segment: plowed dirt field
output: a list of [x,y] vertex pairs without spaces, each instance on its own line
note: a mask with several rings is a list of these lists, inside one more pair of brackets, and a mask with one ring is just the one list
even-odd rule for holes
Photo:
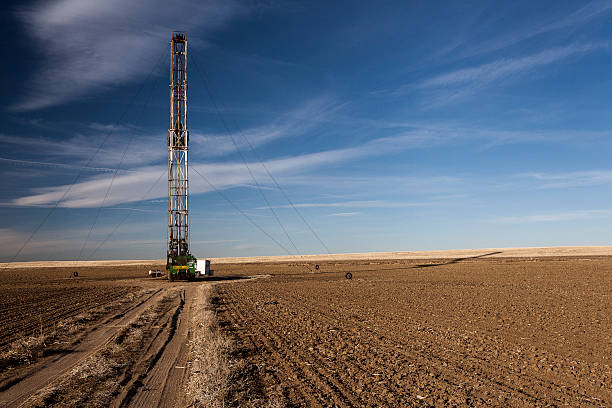
[[144,267],[116,267],[64,268],[52,267],[54,268],[20,268],[0,269],[0,349],[19,337],[48,332],[54,328],[57,323],[69,317],[84,313],[93,308],[103,306],[123,298],[128,294],[139,289],[142,283],[134,282],[133,278],[146,276]]
[[[191,283],[148,278],[146,271],[161,265],[125,265],[13,268],[0,269],[0,407],[129,406],[166,407],[201,406],[366,406],[575,406],[612,407],[612,257],[598,256],[526,258],[502,258],[499,252],[486,252],[453,259],[339,260],[296,262],[213,264],[215,278]],[[214,383],[223,385],[202,393],[188,385]],[[212,341],[194,350],[194,332]],[[197,317],[208,312],[212,327]]]
[[[224,273],[270,273],[272,278],[218,286],[216,302],[220,319],[226,331],[237,340],[236,356],[249,360],[248,374],[253,394],[291,406],[474,406],[612,406],[612,259],[596,258],[488,259],[322,263],[313,273],[298,264],[259,264],[223,265],[216,268]],[[345,271],[352,271],[353,280],[344,279]]]

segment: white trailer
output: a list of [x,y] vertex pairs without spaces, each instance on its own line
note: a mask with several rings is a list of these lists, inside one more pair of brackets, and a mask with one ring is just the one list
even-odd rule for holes
[[206,259],[207,260],[202,260],[198,259],[197,261],[196,270],[196,275],[199,276],[213,276],[214,272],[214,271],[210,269],[210,260]]

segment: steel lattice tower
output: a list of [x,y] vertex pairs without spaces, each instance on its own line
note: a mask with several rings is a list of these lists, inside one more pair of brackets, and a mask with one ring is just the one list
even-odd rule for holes
[[170,125],[168,135],[168,231],[167,242],[168,246],[167,259],[168,263],[176,263],[177,257],[189,255],[189,223],[188,154],[189,133],[187,129],[187,48],[186,33],[176,31],[172,33],[170,46],[171,59],[170,76]]

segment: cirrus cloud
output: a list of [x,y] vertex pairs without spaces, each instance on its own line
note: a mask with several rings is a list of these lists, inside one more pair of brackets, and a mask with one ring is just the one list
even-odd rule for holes
[[224,25],[233,18],[247,11],[248,7],[234,0],[219,0],[170,2],[159,0],[135,0],[126,2],[119,0],[57,0],[48,2],[38,2],[31,6],[18,9],[16,13],[33,39],[36,46],[45,57],[42,67],[26,85],[27,92],[25,98],[12,108],[19,111],[29,111],[57,105],[82,98],[120,84],[145,78],[153,66],[166,51],[170,32],[177,27],[190,32],[195,30],[202,39]]

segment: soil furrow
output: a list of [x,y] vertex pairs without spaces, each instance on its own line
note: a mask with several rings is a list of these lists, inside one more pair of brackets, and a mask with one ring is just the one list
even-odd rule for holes
[[[432,263],[425,271],[406,264],[396,268],[382,265],[380,269],[356,267],[353,281],[334,276],[324,264],[325,274],[296,274],[282,264],[256,269],[274,274],[273,279],[228,287],[222,296],[235,316],[220,313],[221,320],[228,320],[240,335],[255,337],[263,360],[274,354],[300,364],[285,366],[273,362],[281,374],[267,380],[281,382],[283,389],[294,387],[291,378],[301,375],[318,377],[325,386],[320,390],[311,390],[312,395],[336,393],[341,399],[331,403],[363,406],[374,397],[378,405],[497,405],[528,406],[566,405],[605,406],[610,397],[611,372],[609,354],[603,352],[610,344],[603,328],[610,327],[610,295],[601,290],[610,279],[612,267],[604,258],[587,264],[582,260],[559,259],[543,262],[474,260],[463,263]],[[242,269],[251,271],[256,265],[227,266],[227,273]],[[593,322],[587,331],[583,322]],[[556,318],[559,307],[564,318]],[[343,265],[333,265],[339,273]],[[252,361],[262,361],[254,356],[248,357]]]
[[[295,361],[287,361],[285,358],[269,340],[265,333],[260,330],[249,330],[247,335],[255,345],[258,353],[266,356],[266,360],[269,359],[276,363],[270,365],[270,361],[266,361],[266,365],[282,368],[282,372],[275,372],[274,378],[284,377],[284,381],[290,380],[290,387],[293,392],[297,392],[299,396],[290,393],[288,403],[292,406],[299,406],[301,401],[306,400],[310,406],[324,405],[329,403],[330,398],[326,394],[321,392],[316,380],[306,375],[301,375],[301,370],[295,366]],[[239,327],[244,327],[244,323],[248,320],[241,310],[232,303],[228,303],[228,313],[233,322]],[[297,369],[297,373],[293,372]]]
[[[534,402],[540,400],[536,395],[555,393],[554,400],[561,404],[570,392],[573,398],[583,398],[587,396],[580,388],[570,388],[564,387],[565,392],[557,391],[562,388],[557,382],[541,378],[537,375],[519,372],[507,368],[507,365],[493,362],[481,356],[468,354],[457,348],[455,344],[448,337],[455,338],[459,336],[434,328],[429,329],[439,330],[433,334],[422,332],[408,343],[403,337],[394,338],[387,333],[388,342],[401,346],[400,354],[413,358],[423,357],[428,359],[429,365],[442,372],[449,371],[449,365],[453,368],[455,373],[460,377],[465,375],[466,367],[470,365],[470,371],[479,373],[479,379],[483,379],[507,391],[510,395],[521,395]],[[522,389],[520,384],[512,385],[507,382],[507,378],[518,378],[533,385],[529,392]],[[327,312],[317,309],[320,316],[326,316],[331,321],[335,321],[344,314]],[[367,330],[366,324],[352,318],[352,324],[359,327],[363,330]],[[305,304],[311,304],[308,299],[304,299],[295,306],[301,308]],[[429,358],[418,350],[428,350]],[[408,350],[413,350],[409,354]]]
[[[344,385],[352,382],[342,377],[345,370],[337,366],[335,362],[320,358],[317,353],[309,352],[304,352],[304,347],[301,343],[300,339],[307,338],[313,339],[318,337],[318,333],[314,331],[307,333],[301,333],[296,337],[291,334],[298,334],[286,328],[281,322],[285,322],[289,321],[289,316],[276,316],[272,322],[271,320],[265,321],[260,318],[256,310],[247,306],[251,313],[250,316],[258,321],[256,325],[250,325],[253,327],[261,327],[269,336],[275,339],[277,348],[285,349],[290,349],[301,371],[307,371],[318,377],[320,382],[326,385],[328,393],[339,395],[344,399],[336,402],[340,404],[357,405],[367,405],[376,401],[381,405],[384,401],[369,396],[367,399],[361,399],[350,389]],[[231,299],[235,300],[237,296],[232,296]],[[295,345],[292,347],[285,347],[288,345]]]
[[178,301],[155,321],[150,325],[153,327],[150,340],[146,346],[141,351],[141,356],[135,364],[133,370],[130,369],[124,376],[121,393],[114,399],[112,406],[118,407],[127,406],[144,385],[143,381],[156,363],[174,334],[177,314],[179,313],[183,303]]
[[[523,394],[532,401],[536,401],[537,397],[528,394],[507,384],[497,381],[489,375],[483,375],[482,373],[490,373],[494,366],[486,361],[486,370],[473,366],[469,367],[466,363],[473,357],[464,355],[459,364],[454,363],[452,359],[449,359],[449,355],[456,359],[457,350],[449,350],[446,354],[436,350],[437,345],[423,338],[415,339],[410,343],[401,338],[390,338],[388,332],[385,343],[375,342],[369,342],[367,350],[361,350],[364,354],[375,356],[378,361],[393,361],[399,355],[404,356],[404,361],[417,361],[425,359],[427,363],[427,370],[434,373],[436,380],[455,387],[460,385],[462,377],[469,373],[480,373],[480,378],[495,384],[503,389],[505,388],[509,394]],[[367,332],[369,329],[365,324],[355,320],[351,320],[351,324],[360,328],[358,329],[339,330],[338,336],[342,338],[342,344],[352,344],[358,332]],[[317,314],[317,321],[326,320],[332,327],[347,326],[346,321],[342,321],[311,305],[306,311],[311,315]],[[389,350],[388,344],[395,344],[395,355],[381,355],[379,351]],[[313,305],[305,300],[300,302],[292,302],[292,307],[304,309],[304,304]],[[402,388],[389,383],[389,387],[396,392]],[[367,373],[371,371],[360,365],[356,365],[362,372]],[[445,341],[440,334],[437,338],[439,343]]]
[[94,354],[99,350],[105,347],[109,342],[113,341],[113,336],[118,333],[122,326],[126,326],[140,312],[152,304],[162,293],[156,293],[118,320],[116,325],[101,324],[98,329],[89,333],[71,352],[52,359],[52,363],[45,365],[43,361],[39,365],[39,369],[16,384],[0,393],[0,403],[4,403],[7,407],[24,405],[27,406],[28,401],[35,395],[36,391],[41,389],[48,385],[60,380],[64,374],[80,362]]

